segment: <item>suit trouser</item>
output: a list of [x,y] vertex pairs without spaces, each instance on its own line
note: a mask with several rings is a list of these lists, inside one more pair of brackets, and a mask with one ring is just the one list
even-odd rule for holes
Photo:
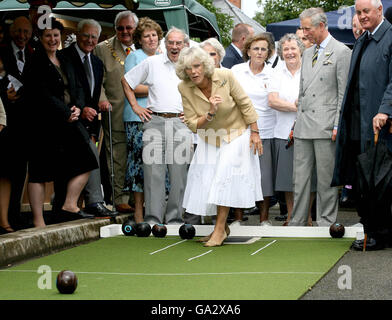
[[[84,198],[85,200],[85,204],[88,205],[96,203],[101,203],[104,201],[102,193],[101,184],[101,180],[100,169],[98,166],[98,168],[91,171],[88,181],[83,191]],[[90,139],[90,147],[94,154],[99,165],[99,157],[97,148],[94,142]]]
[[[113,165],[114,169],[114,188],[115,198],[113,202],[116,205],[124,203],[128,203],[129,199],[129,193],[123,191],[125,179],[126,166],[127,162],[127,146],[126,135],[125,131],[116,131],[112,130]],[[109,170],[109,176],[112,173],[111,168],[110,137],[109,132],[109,127],[104,126],[105,151],[106,155],[107,162],[107,166]]]
[[[187,178],[188,167],[191,159],[192,139],[191,132],[178,117],[174,118],[165,118],[158,116],[152,115],[152,119],[143,125],[143,161],[144,183],[145,211],[145,221],[151,224],[159,223],[176,224],[183,223],[183,211],[182,204]],[[167,168],[170,181],[170,190],[166,204],[165,178]]]
[[295,138],[293,174],[294,190],[294,205],[291,219],[289,225],[296,226],[301,226],[307,224],[311,187],[311,180],[313,167],[315,166],[317,177],[317,224],[320,226],[329,226],[336,221],[338,210],[338,187],[330,187],[334,170],[335,154],[335,142],[329,139],[303,139]]

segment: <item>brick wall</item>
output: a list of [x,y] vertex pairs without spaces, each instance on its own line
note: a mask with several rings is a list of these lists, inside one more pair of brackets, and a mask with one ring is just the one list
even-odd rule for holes
[[229,0],[231,3],[241,9],[241,0]]

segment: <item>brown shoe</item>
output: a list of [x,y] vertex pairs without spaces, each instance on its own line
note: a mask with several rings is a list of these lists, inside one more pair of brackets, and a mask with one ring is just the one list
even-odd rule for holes
[[119,204],[115,206],[116,210],[120,213],[130,213],[135,211],[135,209],[128,204],[124,203],[120,204]]

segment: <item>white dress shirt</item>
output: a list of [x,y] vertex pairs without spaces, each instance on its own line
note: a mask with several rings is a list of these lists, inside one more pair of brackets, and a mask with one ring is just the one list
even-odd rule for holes
[[149,87],[148,94],[147,107],[154,112],[160,112],[179,113],[183,112],[182,99],[177,87],[181,81],[177,76],[175,70],[175,64],[169,60],[167,54],[161,54],[159,55],[151,56],[144,60],[126,73],[124,77],[133,90],[140,84],[146,85]]
[[231,44],[238,54],[242,57],[243,57],[243,55],[242,50],[237,47],[234,43],[231,43]]
[[257,122],[261,138],[264,139],[274,138],[274,131],[276,120],[276,115],[275,110],[269,107],[268,102],[268,90],[270,79],[274,69],[265,64],[262,72],[255,74],[250,70],[249,61],[244,63],[238,64],[232,67],[232,72],[250,98],[259,116]]
[[[94,89],[95,85],[95,82],[93,70],[91,60],[90,53],[87,54],[90,70],[92,78],[91,91],[91,97],[93,94]],[[75,43],[75,47],[81,59],[83,65],[84,61],[84,58],[86,54],[81,50],[77,44],[78,43]]]
[[[268,91],[270,93],[275,92],[279,94],[279,98],[287,101],[293,103],[298,98],[300,82],[300,68],[293,76],[287,68],[286,63],[284,63],[281,68],[273,73]],[[287,112],[275,110],[276,114],[276,123],[274,131],[274,137],[281,139],[287,139],[296,118],[297,112]]]
[[[24,72],[23,71],[24,66],[25,62],[25,48],[21,49],[17,47],[15,43],[12,41],[11,40],[11,44],[13,51],[15,57],[17,62],[17,67],[20,73]],[[21,51],[22,51],[23,57],[23,62],[19,60],[18,59],[18,52]]]
[[321,56],[328,43],[332,37],[330,33],[328,33],[328,36],[320,43],[320,47],[318,53],[318,57],[322,57]]

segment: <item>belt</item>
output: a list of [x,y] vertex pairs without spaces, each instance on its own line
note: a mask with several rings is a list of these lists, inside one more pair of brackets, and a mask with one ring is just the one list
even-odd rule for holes
[[167,113],[169,112],[161,113],[157,112],[153,112],[150,114],[166,118],[169,118],[180,117],[181,113]]

